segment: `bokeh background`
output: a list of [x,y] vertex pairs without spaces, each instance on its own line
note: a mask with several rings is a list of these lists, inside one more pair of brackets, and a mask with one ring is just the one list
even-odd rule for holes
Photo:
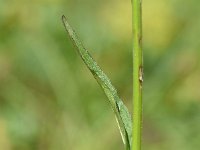
[[[132,110],[132,76],[131,25],[131,0],[125,0],[0,0],[0,150],[123,150],[123,145],[114,116],[107,100],[102,91],[79,57],[65,31],[61,21],[61,15],[65,14],[86,47],[111,79],[128,108]],[[143,0],[144,72],[144,107],[143,150],[198,150],[200,146],[200,50],[200,25],[199,0]]]

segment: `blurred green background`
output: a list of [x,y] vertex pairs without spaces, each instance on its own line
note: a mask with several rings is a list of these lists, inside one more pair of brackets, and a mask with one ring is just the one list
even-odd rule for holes
[[[0,150],[123,150],[123,145],[114,116],[107,100],[102,91],[79,57],[65,31],[61,21],[61,15],[65,14],[85,45],[90,51],[101,67],[111,79],[128,108],[132,110],[132,76],[131,25],[131,0],[125,0],[0,0]],[[144,59],[144,107],[143,150],[198,150],[200,146],[200,50],[200,25],[199,0],[187,0],[143,0],[143,9]]]

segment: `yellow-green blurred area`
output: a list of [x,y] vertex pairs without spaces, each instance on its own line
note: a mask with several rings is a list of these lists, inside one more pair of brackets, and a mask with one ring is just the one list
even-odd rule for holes
[[[111,79],[121,97],[130,110],[132,109],[132,69],[131,0],[0,0],[0,150],[120,150],[124,149],[115,119],[106,97],[81,60],[66,33],[60,18],[64,13],[73,27],[95,59]],[[143,0],[143,30],[144,68],[143,121],[143,150],[198,150],[200,146],[200,50],[200,25],[199,0]]]

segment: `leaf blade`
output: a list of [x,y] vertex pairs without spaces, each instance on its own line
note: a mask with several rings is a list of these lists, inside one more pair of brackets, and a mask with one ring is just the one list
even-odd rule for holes
[[97,81],[102,88],[108,98],[108,99],[115,114],[116,120],[117,120],[120,131],[122,138],[127,150],[131,150],[132,132],[132,124],[131,117],[126,106],[124,105],[122,100],[119,97],[115,88],[112,84],[110,80],[107,76],[101,69],[96,62],[92,57],[89,52],[85,48],[77,36],[73,29],[68,22],[65,16],[63,14],[62,19],[62,20],[66,30],[77,49],[79,54],[83,61],[86,65]]

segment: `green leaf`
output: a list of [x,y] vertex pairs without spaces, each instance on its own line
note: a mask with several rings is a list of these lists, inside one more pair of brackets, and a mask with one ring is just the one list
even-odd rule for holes
[[101,69],[89,53],[87,49],[85,49],[83,45],[77,36],[73,29],[69,24],[65,16],[63,14],[62,18],[65,28],[73,42],[77,49],[80,56],[99,84],[102,88],[108,98],[113,111],[114,111],[117,122],[119,127],[123,142],[125,144],[126,150],[130,150],[131,148],[132,134],[132,124],[131,117],[126,106],[124,105],[122,101],[119,97],[117,93],[117,91],[112,84],[110,80],[107,76]]

